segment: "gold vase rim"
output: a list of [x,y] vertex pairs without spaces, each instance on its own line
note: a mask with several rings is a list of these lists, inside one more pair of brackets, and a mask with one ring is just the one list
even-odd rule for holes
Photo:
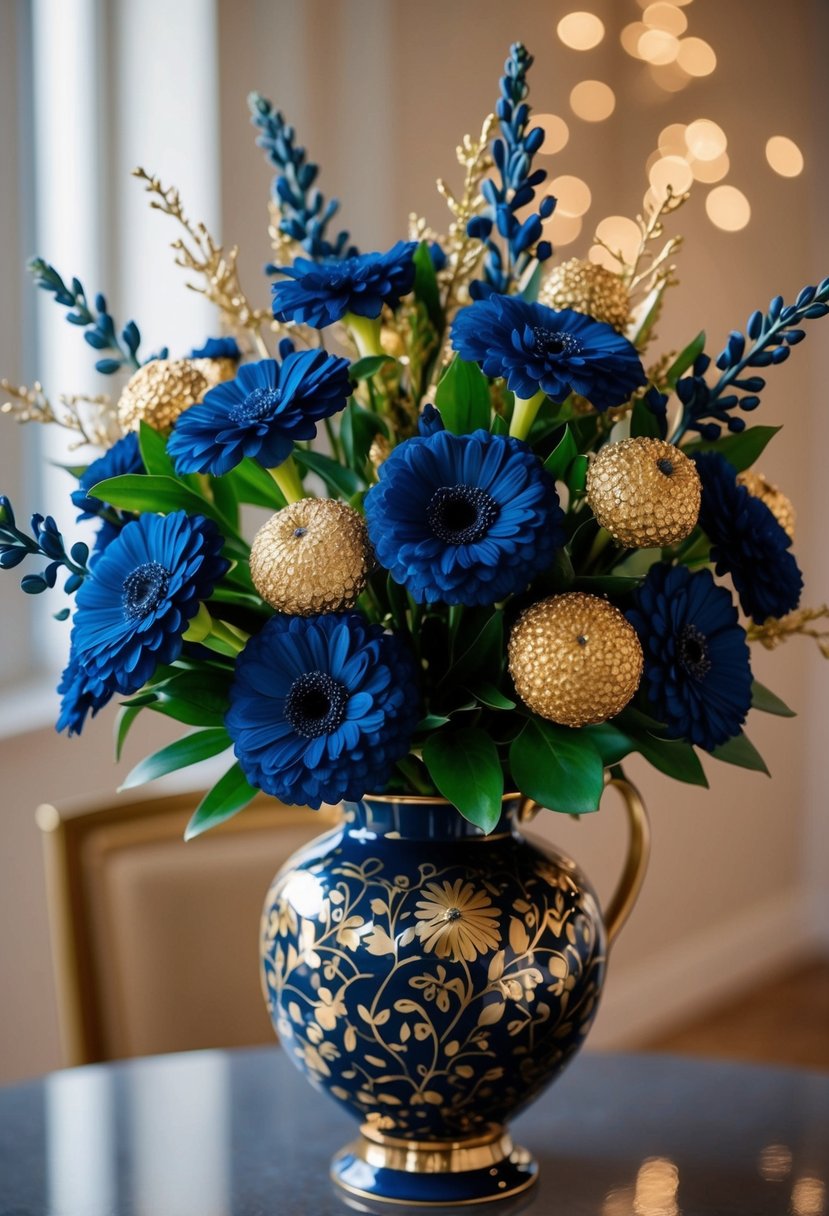
[[[417,795],[385,795],[365,794],[362,798],[353,800],[343,800],[351,805],[355,805],[362,802],[400,803],[408,805],[440,805],[454,808],[455,804],[448,799],[439,796]],[[518,799],[524,801],[531,801],[521,793],[517,791],[503,794],[501,801],[502,805],[506,802]]]

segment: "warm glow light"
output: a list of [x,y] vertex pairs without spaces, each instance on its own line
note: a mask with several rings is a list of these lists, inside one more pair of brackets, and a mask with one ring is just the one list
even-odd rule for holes
[[576,85],[570,93],[570,105],[574,113],[585,121],[600,122],[610,117],[615,107],[616,101],[614,92],[606,83],[596,80],[585,80]]
[[678,58],[680,43],[674,35],[658,29],[647,29],[638,40],[638,55],[656,67],[674,62]]
[[[638,253],[641,243],[641,233],[637,224],[628,217],[618,216],[610,216],[602,220],[596,230],[596,234],[614,253],[618,253],[624,262],[631,264]],[[591,260],[618,270],[618,261],[607,262],[607,253],[599,246],[594,246],[589,255]],[[603,256],[594,256],[594,249],[598,249]]]
[[791,1203],[791,1211],[794,1216],[826,1216],[826,1189],[824,1183],[819,1178],[806,1176],[799,1179],[795,1182],[792,1192]]
[[572,12],[563,17],[557,25],[557,34],[562,43],[571,49],[585,51],[592,49],[602,41],[605,31],[602,21],[595,14],[588,12]]
[[707,76],[715,70],[717,62],[716,55],[709,43],[698,37],[683,38],[679,43],[677,60],[680,67],[691,76],[698,77]]
[[658,140],[658,149],[664,155],[671,155],[686,156],[687,148],[685,139],[686,125],[681,123],[674,123],[665,127],[660,133]]
[[667,1158],[652,1158],[643,1162],[637,1176],[633,1210],[634,1216],[679,1216],[679,1209],[676,1199],[679,1186],[679,1173],[676,1165]]
[[[671,7],[676,7],[680,8],[692,3],[692,0],[672,0]],[[640,8],[646,9],[651,7],[652,0],[636,0]]]
[[643,34],[647,32],[648,28],[643,22],[633,22],[624,27],[620,35],[620,40],[624,50],[631,56],[635,58],[641,58],[638,47],[639,41]]
[[649,172],[649,183],[657,196],[664,197],[668,192],[669,188],[674,195],[682,194],[690,188],[693,182],[693,175],[690,166],[686,160],[678,156],[671,155],[659,159],[652,167]]
[[780,1144],[772,1144],[763,1148],[758,1159],[758,1172],[763,1180],[776,1182],[781,1181],[789,1175],[792,1165],[792,1152],[788,1146]]
[[713,224],[723,230],[731,232],[740,230],[748,224],[751,212],[749,201],[738,188],[728,185],[720,185],[711,190],[706,199],[706,211]]
[[688,85],[692,78],[675,62],[670,64],[659,66],[648,64],[648,70],[655,84],[665,92],[676,93],[680,91]]
[[552,180],[551,189],[557,200],[556,213],[568,218],[578,217],[583,215],[589,210],[592,199],[590,188],[582,179],[569,175],[564,175]]
[[645,25],[678,36],[684,33],[688,25],[687,17],[675,4],[660,0],[660,2],[649,4],[643,14],[643,21]]
[[688,150],[694,158],[701,161],[714,160],[725,152],[727,145],[727,138],[722,128],[716,123],[708,119],[697,119],[688,125],[685,137]]
[[701,183],[710,184],[721,181],[728,173],[730,166],[730,160],[727,152],[724,152],[713,160],[705,160],[701,161],[691,157],[689,163],[695,180]]
[[556,248],[570,244],[578,238],[582,231],[583,221],[580,216],[568,216],[559,212],[558,207],[550,219],[543,226],[543,236],[550,240]]
[[766,142],[766,158],[771,168],[780,175],[788,177],[798,176],[802,172],[804,165],[804,159],[801,150],[793,140],[783,136],[773,136]]
[[546,135],[538,153],[545,155],[552,155],[561,151],[566,145],[569,139],[569,129],[567,124],[561,117],[551,114],[536,114],[534,118],[534,123],[542,128]]

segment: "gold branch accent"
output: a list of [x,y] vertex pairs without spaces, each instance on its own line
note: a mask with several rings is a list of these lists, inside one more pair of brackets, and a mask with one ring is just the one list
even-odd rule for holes
[[[36,380],[31,387],[15,385],[3,377],[0,381],[0,388],[9,398],[0,405],[0,412],[11,417],[20,424],[31,422],[58,425],[78,435],[77,441],[69,445],[72,450],[85,446],[110,447],[122,433],[117,421],[114,403],[108,394],[90,396],[82,394],[58,396],[62,412],[57,411],[46,396],[40,383]],[[91,407],[87,418],[83,407]]]
[[[749,642],[758,642],[771,651],[792,636],[799,635],[814,638],[823,657],[829,658],[829,606],[824,604],[819,607],[800,609],[778,619],[770,618],[761,625],[750,624],[747,633]],[[813,628],[813,623],[826,622],[822,627]]]

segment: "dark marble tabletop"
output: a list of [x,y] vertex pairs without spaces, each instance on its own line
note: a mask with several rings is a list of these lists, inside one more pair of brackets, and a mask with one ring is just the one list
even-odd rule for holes
[[[0,1214],[12,1216],[344,1216],[350,1209],[328,1180],[328,1157],[353,1136],[355,1126],[329,1099],[312,1091],[276,1047],[245,1051],[192,1053],[63,1071],[0,1091]],[[541,1182],[521,1200],[485,1207],[499,1216],[514,1212],[555,1216],[829,1216],[829,1075],[663,1056],[584,1054],[513,1126],[515,1141],[533,1150],[541,1165]],[[359,1207],[355,1209],[401,1213],[401,1207]]]

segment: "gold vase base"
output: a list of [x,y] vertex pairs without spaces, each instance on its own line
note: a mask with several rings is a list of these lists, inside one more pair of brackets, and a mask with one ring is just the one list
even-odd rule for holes
[[350,1196],[385,1205],[440,1208],[454,1208],[499,1201],[519,1194],[535,1184],[539,1167],[528,1151],[515,1145],[504,1127],[493,1128],[486,1134],[469,1139],[453,1141],[419,1141],[387,1136],[364,1124],[359,1138],[340,1151],[331,1162],[332,1180]]

